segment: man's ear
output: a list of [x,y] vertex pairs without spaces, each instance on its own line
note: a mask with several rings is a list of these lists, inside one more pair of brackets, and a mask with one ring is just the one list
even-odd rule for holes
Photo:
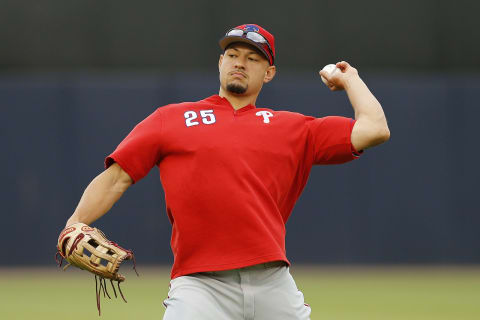
[[265,73],[264,80],[263,82],[266,83],[270,82],[274,77],[276,73],[276,67],[274,66],[269,66],[266,71]]
[[224,55],[222,53],[219,58],[218,67],[219,73],[220,71],[220,67],[222,63]]

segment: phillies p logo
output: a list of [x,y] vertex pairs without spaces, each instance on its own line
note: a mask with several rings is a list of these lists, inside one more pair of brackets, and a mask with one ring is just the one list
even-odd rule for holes
[[263,116],[263,122],[266,123],[270,123],[270,122],[269,118],[274,116],[273,115],[271,112],[267,111],[260,111],[256,113],[256,116]]
[[258,33],[259,32],[259,28],[255,25],[246,25],[242,28],[247,32],[254,32]]

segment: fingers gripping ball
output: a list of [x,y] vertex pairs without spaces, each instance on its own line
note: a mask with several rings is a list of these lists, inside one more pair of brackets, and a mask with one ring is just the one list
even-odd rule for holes
[[100,294],[102,290],[104,295],[110,297],[107,290],[105,279],[109,279],[116,297],[116,291],[112,281],[117,281],[117,286],[122,297],[126,301],[120,288],[120,282],[124,281],[125,277],[118,272],[122,262],[126,260],[133,260],[135,273],[136,272],[134,255],[132,251],[124,249],[114,242],[108,240],[103,232],[96,228],[94,228],[82,223],[76,223],[65,228],[60,234],[57,243],[57,252],[56,256],[57,264],[61,267],[64,258],[69,264],[64,267],[64,271],[68,266],[73,265],[81,269],[86,270],[95,274],[97,302],[97,306],[100,315]]
[[[337,68],[335,64],[327,64],[322,70],[322,71],[326,71],[330,76],[332,76],[337,72],[341,72],[339,68]],[[328,81],[325,77],[321,76],[322,81],[328,86]]]

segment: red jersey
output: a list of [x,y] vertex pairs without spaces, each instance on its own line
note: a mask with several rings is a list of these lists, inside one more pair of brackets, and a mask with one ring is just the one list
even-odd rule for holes
[[172,225],[171,246],[174,257],[171,278],[197,272],[228,270],[281,259],[289,264],[285,252],[285,224],[307,181],[312,164],[337,164],[355,159],[358,155],[352,146],[350,137],[355,120],[342,117],[315,118],[297,113],[260,108],[250,105],[235,111],[227,99],[215,95],[200,101],[168,105],[160,108],[136,126],[105,161],[106,168],[116,161],[135,183],[145,176],[153,166],[158,166],[165,196],[167,214]]

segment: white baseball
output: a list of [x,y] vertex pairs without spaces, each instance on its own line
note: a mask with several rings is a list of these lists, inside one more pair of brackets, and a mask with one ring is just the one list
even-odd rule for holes
[[[337,68],[335,64],[328,64],[321,70],[327,72],[331,75],[332,75],[340,69],[338,68]],[[322,81],[327,85],[328,85],[328,81],[322,76],[321,77]]]

